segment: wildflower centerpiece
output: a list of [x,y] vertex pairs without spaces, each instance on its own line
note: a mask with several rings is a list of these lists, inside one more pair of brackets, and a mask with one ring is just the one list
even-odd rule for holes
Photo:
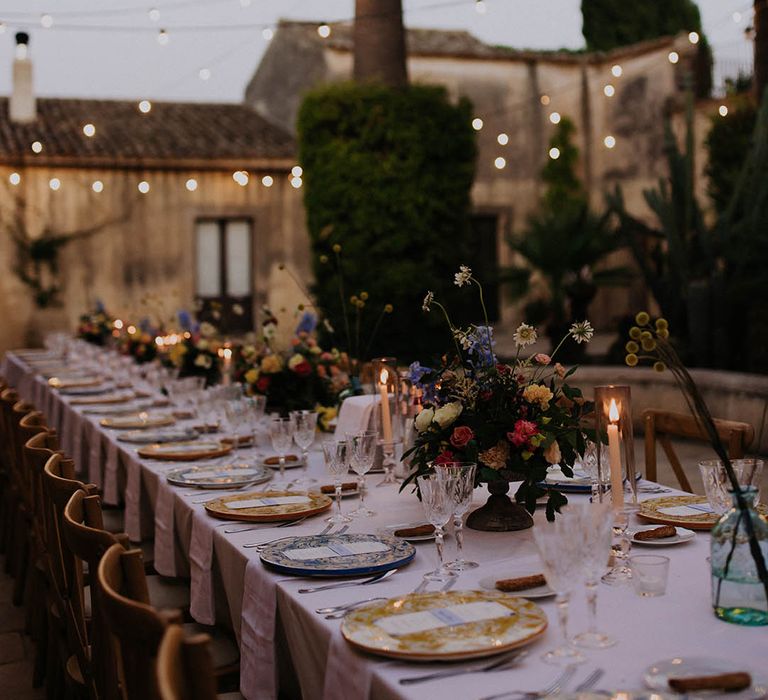
[[[456,461],[477,463],[476,486],[487,482],[491,496],[484,506],[470,514],[466,524],[473,529],[501,531],[523,529],[534,524],[531,516],[539,499],[547,495],[546,514],[549,521],[568,500],[559,491],[541,486],[551,465],[559,465],[566,476],[573,476],[572,467],[578,455],[583,455],[587,431],[581,427],[582,418],[592,409],[578,388],[569,386],[566,380],[577,368],[568,371],[553,359],[565,341],[588,342],[594,333],[588,321],[573,324],[551,355],[540,353],[523,357],[524,349],[536,342],[537,332],[532,326],[521,324],[514,335],[516,354],[511,362],[500,362],[494,351],[493,329],[488,322],[481,284],[466,265],[455,275],[455,285],[477,287],[485,323],[462,328],[454,325],[446,308],[428,291],[423,303],[425,313],[437,308],[444,315],[454,340],[455,352],[444,355],[439,367],[431,368],[414,362],[410,369],[412,382],[422,390],[424,408],[415,418],[416,444],[405,456],[411,459],[412,471],[405,484],[430,471],[433,464]],[[510,482],[521,481],[513,503],[508,494]]]
[[101,346],[105,346],[112,336],[114,324],[114,318],[106,311],[104,306],[101,302],[97,302],[93,310],[80,316],[79,322],[76,333],[77,337],[90,343]]

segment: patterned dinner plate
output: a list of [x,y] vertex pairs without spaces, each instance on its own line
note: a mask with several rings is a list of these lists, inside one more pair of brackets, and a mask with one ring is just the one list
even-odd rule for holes
[[376,574],[405,565],[413,559],[416,551],[413,545],[398,538],[368,534],[349,534],[337,535],[327,534],[283,538],[263,548],[260,555],[263,562],[283,573],[301,576],[315,576],[332,577]]
[[174,417],[170,415],[151,415],[144,413],[129,414],[131,415],[109,417],[101,419],[98,423],[103,427],[117,429],[146,429],[172,425],[176,422]]
[[81,396],[85,397],[90,396],[97,396],[109,393],[113,393],[116,389],[115,385],[111,384],[103,384],[89,385],[65,387],[60,389],[59,392],[61,395],[74,397]]
[[56,376],[52,377],[48,380],[48,383],[51,387],[59,389],[70,389],[86,387],[92,387],[103,384],[103,378],[100,376],[91,375],[93,376],[62,378]]
[[127,392],[123,391],[88,397],[75,397],[68,402],[73,406],[82,405],[95,405],[116,404],[125,403],[135,398],[134,392]]
[[[285,468],[288,469],[300,467],[304,463],[302,458],[298,455],[292,454],[287,454],[285,461]],[[260,465],[266,467],[278,470],[280,469],[279,460],[279,456],[275,455],[271,455],[261,460]]]
[[[721,516],[712,512],[705,496],[693,495],[678,495],[649,499],[641,502],[638,516],[647,521],[660,524],[678,525],[693,530],[710,530]],[[758,511],[764,515],[768,514],[768,508],[762,504],[758,506]]]
[[176,442],[193,440],[197,438],[197,433],[194,429],[190,428],[179,427],[179,428],[135,430],[121,434],[116,438],[120,441],[137,444],[147,444]]
[[97,406],[83,409],[82,413],[86,415],[117,416],[126,415],[134,415],[152,408],[155,404],[150,400],[139,402],[131,402],[126,404]]
[[531,601],[497,591],[450,591],[413,594],[374,603],[352,610],[344,619],[341,629],[344,638],[353,646],[373,654],[392,658],[415,661],[454,661],[495,655],[530,643],[542,635],[547,627],[547,618],[543,610]]
[[222,497],[206,502],[205,508],[211,516],[222,519],[255,522],[267,522],[295,520],[322,512],[330,508],[333,499],[321,494],[290,491],[276,491],[270,490]]
[[174,485],[207,489],[222,489],[241,488],[247,485],[254,485],[268,481],[272,478],[273,472],[262,467],[238,464],[217,466],[201,466],[185,467],[172,470],[166,476],[168,482]]
[[138,450],[138,456],[145,458],[173,461],[193,461],[205,459],[210,459],[226,455],[232,450],[232,446],[223,444],[219,441],[209,440],[196,440],[190,441],[169,442],[162,444],[154,444],[143,447]]

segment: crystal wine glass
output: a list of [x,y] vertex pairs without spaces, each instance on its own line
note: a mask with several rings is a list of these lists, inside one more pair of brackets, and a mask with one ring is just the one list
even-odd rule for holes
[[424,575],[424,579],[430,581],[447,581],[457,576],[456,572],[449,570],[444,563],[444,528],[453,514],[455,507],[454,497],[455,483],[455,478],[449,476],[436,474],[421,476],[417,478],[423,508],[427,519],[435,528],[435,541],[438,558],[438,568]]
[[558,665],[567,665],[583,663],[586,659],[582,653],[570,644],[567,628],[568,622],[568,607],[572,591],[578,582],[581,572],[581,565],[580,561],[584,547],[577,533],[577,518],[565,511],[552,523],[539,523],[531,530],[543,564],[545,578],[556,593],[556,602],[562,639],[561,645],[545,653],[542,658],[545,662]]
[[316,433],[318,416],[317,412],[308,410],[296,410],[289,413],[294,422],[294,441],[301,450],[302,454],[302,475],[300,480],[304,486],[315,482],[315,479],[308,479],[306,475],[308,466],[308,449],[314,441]]
[[293,436],[294,424],[292,418],[278,418],[271,419],[270,426],[270,438],[272,447],[279,456],[279,467],[280,479],[284,486],[286,457],[289,450],[293,442]]
[[613,555],[616,562],[615,566],[601,578],[602,582],[608,585],[628,585],[632,578],[632,572],[628,562],[631,545],[631,540],[628,532],[629,518],[632,511],[627,508],[612,509],[610,519],[613,524],[613,534],[619,537],[619,546],[613,548]]
[[612,527],[610,502],[594,502],[569,506],[569,512],[573,512],[577,519],[579,537],[583,543],[583,549],[581,561],[588,607],[589,619],[587,631],[577,634],[573,639],[575,645],[586,648],[604,648],[614,645],[618,640],[597,629],[597,601],[599,581],[607,566],[607,562],[610,552]]
[[257,395],[244,398],[247,406],[247,421],[251,432],[254,446],[258,441],[258,437],[259,429],[264,418],[266,406],[266,397],[262,395]]
[[365,505],[366,487],[365,475],[372,467],[378,440],[378,433],[374,431],[362,431],[360,432],[347,434],[349,465],[358,476],[360,496],[360,502],[358,507],[349,514],[354,517],[368,517],[376,514]]
[[346,441],[338,441],[330,440],[323,443],[323,452],[327,471],[334,477],[336,513],[325,520],[335,524],[346,523],[350,522],[352,518],[342,513],[342,491],[343,479],[348,470],[349,461],[348,448],[349,443]]
[[233,434],[232,436],[235,449],[241,446],[241,439],[240,434],[248,419],[248,404],[242,399],[230,400],[225,402],[225,412],[229,426]]
[[456,481],[453,493],[454,508],[453,517],[454,533],[457,545],[457,558],[445,565],[448,569],[458,572],[480,566],[477,562],[467,561],[463,558],[463,517],[470,507],[475,484],[476,462],[449,462],[440,464],[435,464],[434,468],[437,475],[443,478],[452,478]]

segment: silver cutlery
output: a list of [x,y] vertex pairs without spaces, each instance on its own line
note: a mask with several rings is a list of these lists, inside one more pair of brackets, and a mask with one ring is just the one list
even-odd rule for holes
[[563,685],[572,678],[576,671],[576,665],[568,665],[551,683],[540,690],[527,692],[523,691],[510,691],[490,696],[485,696],[480,700],[535,700],[553,695],[560,691]]
[[[256,482],[249,482],[237,488],[231,489],[219,489],[219,491],[225,491],[225,493],[220,493],[214,496],[207,497],[201,500],[191,501],[192,504],[199,504],[206,503],[213,500],[224,497],[234,492],[242,491],[251,487],[255,485]],[[194,494],[184,494],[187,495],[196,495]]]
[[[360,607],[367,604],[367,602],[359,602],[344,609],[324,616],[324,619],[329,620],[339,619],[344,617],[351,612]],[[379,599],[385,600],[385,598],[381,598]],[[371,600],[377,600],[376,598]]]
[[319,614],[330,614],[342,611],[354,606],[361,605],[366,603],[386,599],[383,597],[374,597],[365,599],[335,606],[318,608],[314,611]]
[[502,655],[501,657],[495,657],[491,662],[487,662],[479,666],[474,665],[469,667],[451,669],[423,675],[401,678],[398,682],[403,685],[411,685],[429,681],[442,679],[459,675],[506,670],[509,665],[516,663],[527,655],[528,651],[514,651],[514,652]]
[[[274,526],[275,529],[282,528],[287,528],[299,525],[306,520],[309,516],[302,516],[304,517],[291,521],[286,521]],[[259,543],[247,543],[241,546],[245,548],[262,547],[273,543],[283,539],[288,539],[288,537],[282,537]]]
[[605,673],[604,669],[599,668],[596,669],[590,674],[575,688],[574,692],[582,692],[591,689],[600,679]]
[[395,574],[398,569],[390,569],[390,570],[373,576],[365,580],[346,581],[341,583],[329,584],[320,586],[298,589],[298,593],[302,594],[311,593],[340,588],[375,584],[384,580]]

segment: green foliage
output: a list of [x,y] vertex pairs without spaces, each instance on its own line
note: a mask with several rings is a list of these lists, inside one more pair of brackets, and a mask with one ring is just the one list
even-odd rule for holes
[[[560,158],[549,161],[543,169],[542,178],[547,185],[539,211],[530,217],[526,231],[511,235],[507,240],[511,248],[525,259],[527,266],[504,269],[503,277],[512,298],[523,298],[531,293],[531,277],[535,270],[546,283],[546,296],[529,299],[526,308],[526,322],[536,325],[546,323],[547,335],[554,344],[561,338],[571,323],[585,319],[591,302],[600,286],[614,286],[627,284],[631,272],[625,267],[600,267],[606,256],[620,247],[622,240],[610,223],[608,214],[600,216],[591,211],[576,171],[579,153],[572,141],[575,129],[570,119],[563,118],[550,142],[550,148],[557,147],[560,151]],[[573,354],[567,360],[577,359],[583,346],[570,346],[562,350]]]
[[[317,89],[306,96],[299,113],[300,162],[304,170],[304,196],[314,261],[315,292],[319,305],[336,330],[335,344],[349,350],[353,342],[342,335],[345,327],[356,328],[358,308],[347,303],[350,296],[368,292],[368,300],[359,320],[362,338],[368,337],[384,304],[394,304],[394,313],[387,315],[369,351],[371,355],[394,354],[400,358],[423,357],[445,346],[445,331],[434,314],[426,316],[421,312],[421,301],[427,288],[446,295],[467,244],[468,216],[476,150],[471,107],[466,99],[452,106],[443,87],[415,86],[394,90],[378,85],[338,84]],[[344,293],[339,297],[339,267],[344,281]],[[341,245],[341,255],[333,255],[333,245]]]
[[743,165],[750,148],[758,110],[751,101],[744,101],[736,107],[731,109],[725,119],[717,115],[712,118],[712,126],[706,140],[708,159],[706,173],[709,180],[708,193],[713,202],[718,213],[723,213],[731,200]]
[[582,31],[589,51],[607,51],[619,47],[664,36],[672,36],[682,32],[696,31],[700,36],[695,71],[696,95],[702,97],[709,96],[712,84],[711,74],[712,60],[711,48],[702,30],[701,19],[698,7],[692,0],[582,0],[581,5],[583,20]]

